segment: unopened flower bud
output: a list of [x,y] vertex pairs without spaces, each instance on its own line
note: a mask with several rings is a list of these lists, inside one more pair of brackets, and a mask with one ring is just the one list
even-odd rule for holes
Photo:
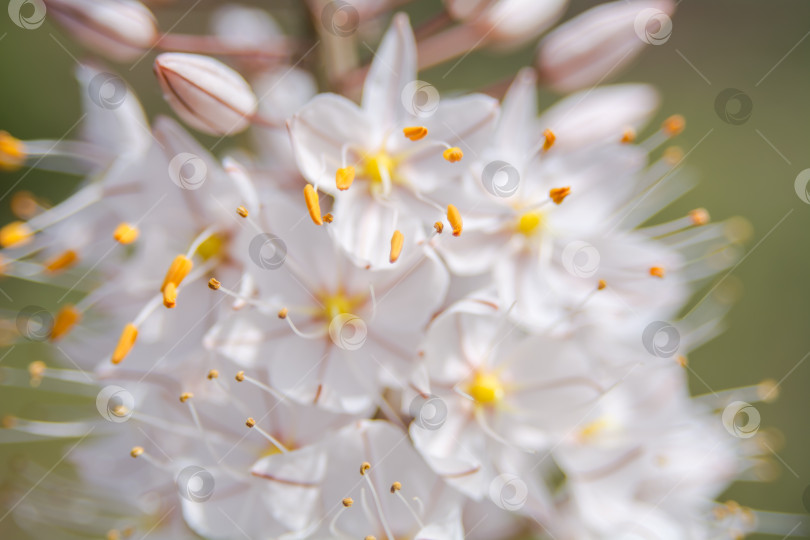
[[132,0],[47,0],[48,15],[52,16],[79,41],[88,48],[113,60],[122,62],[134,60],[143,54],[154,45],[158,38],[158,31],[155,19],[150,10],[140,2]]
[[155,72],[163,90],[165,98],[177,114],[189,125],[205,133],[213,135],[227,135],[237,133],[247,128],[257,108],[257,99],[249,85],[238,73],[215,59],[200,55],[181,53],[164,53],[156,58],[154,66]]

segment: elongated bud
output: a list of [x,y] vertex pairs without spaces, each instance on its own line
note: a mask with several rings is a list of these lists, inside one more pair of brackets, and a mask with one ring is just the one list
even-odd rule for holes
[[158,31],[155,19],[150,10],[140,2],[132,0],[47,0],[48,15],[53,17],[76,39],[88,48],[113,60],[123,62],[133,60],[142,55],[155,44],[158,38]]
[[181,53],[166,53],[158,56],[154,64],[154,69],[166,99],[176,113],[188,124],[198,130],[213,135],[228,135],[240,132],[247,128],[257,108],[257,99],[247,82],[236,72],[222,63],[212,58],[200,55]]
[[[543,38],[538,49],[537,68],[549,85],[557,91],[570,92],[601,83],[609,76],[617,74],[638,55],[648,43],[656,43],[660,40],[666,40],[671,30],[669,18],[674,11],[675,3],[671,0],[643,0],[631,2],[619,1],[603,4],[588,10],[555,29]],[[660,26],[655,36],[647,36],[643,21],[652,26],[656,20]],[[645,13],[652,14],[645,18]]]
[[566,5],[565,0],[443,0],[447,11],[454,19],[464,21],[480,35],[479,39],[485,39],[503,46],[517,46],[536,37],[562,14]]

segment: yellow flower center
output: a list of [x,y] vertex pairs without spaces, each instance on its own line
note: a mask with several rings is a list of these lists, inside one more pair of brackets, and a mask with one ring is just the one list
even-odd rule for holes
[[373,183],[381,184],[385,174],[393,183],[394,179],[396,166],[396,161],[383,150],[375,154],[367,154],[364,156],[360,166],[360,176],[367,178]]
[[219,234],[212,234],[197,247],[196,254],[198,255],[205,261],[217,256],[221,255],[225,248],[227,242],[225,237]]
[[493,405],[500,401],[504,395],[504,387],[498,376],[492,373],[481,372],[477,372],[467,387],[467,392],[475,401],[478,405]]
[[351,313],[351,311],[355,305],[353,301],[343,293],[340,292],[335,294],[330,294],[322,297],[321,300],[323,307],[322,315],[327,321],[331,321],[335,317],[342,314]]
[[525,236],[531,236],[537,233],[543,226],[545,222],[545,217],[543,213],[539,211],[530,211],[522,214],[520,217],[516,226],[517,231]]

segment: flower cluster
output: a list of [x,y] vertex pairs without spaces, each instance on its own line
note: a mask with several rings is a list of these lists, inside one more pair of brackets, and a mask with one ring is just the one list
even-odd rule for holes
[[[24,191],[12,203],[21,220],[0,228],[4,275],[66,288],[56,314],[28,313],[16,320],[21,341],[47,341],[74,365],[68,370],[33,362],[27,371],[7,369],[4,384],[39,384],[95,396],[96,418],[60,423],[6,416],[3,435],[18,441],[41,437],[82,438],[66,459],[76,467],[79,481],[53,475],[12,509],[20,526],[55,536],[105,534],[110,538],[359,538],[441,540],[512,538],[530,532],[554,538],[736,538],[756,528],[756,514],[739,504],[714,500],[754,463],[756,427],[734,418],[744,402],[774,398],[776,386],[763,384],[729,393],[691,398],[686,382],[687,354],[720,331],[728,302],[714,293],[686,310],[692,291],[735,262],[736,223],[711,223],[703,208],[670,222],[650,225],[648,220],[692,185],[676,146],[658,151],[685,128],[684,118],[671,116],[647,138],[637,139],[659,104],[654,89],[637,83],[590,88],[667,29],[639,30],[639,12],[669,22],[671,1],[607,4],[582,14],[544,37],[536,65],[519,71],[500,100],[482,93],[442,96],[416,72],[477,47],[514,45],[534,38],[562,14],[564,1],[446,1],[446,31],[426,26],[418,43],[406,14],[395,14],[368,68],[350,68],[356,25],[381,18],[395,2],[315,2],[327,53],[326,80],[341,93],[318,93],[315,76],[291,60],[295,45],[262,10],[230,7],[218,13],[214,37],[161,35],[149,10],[137,2],[47,0],[47,10],[86,46],[115,60],[133,60],[151,48],[169,49],[155,58],[154,73],[168,103],[185,125],[218,139],[208,150],[170,117],[149,121],[124,80],[88,62],[76,70],[86,103],[82,140],[24,141],[0,134],[0,165],[47,167],[87,178],[75,195],[51,208]],[[540,115],[537,82],[571,94]],[[214,157],[225,137],[248,130],[249,141]],[[232,66],[198,52],[226,57]]]

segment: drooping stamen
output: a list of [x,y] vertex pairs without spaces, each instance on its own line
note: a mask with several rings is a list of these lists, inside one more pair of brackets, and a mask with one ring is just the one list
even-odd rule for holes
[[125,222],[121,222],[116,228],[113,233],[113,238],[118,242],[124,245],[130,244],[136,241],[139,236],[139,229],[135,226]]
[[138,329],[133,323],[129,323],[124,328],[122,332],[117,345],[112,355],[111,360],[113,364],[118,364],[128,355],[135,343],[138,333]]
[[329,526],[329,530],[333,537],[338,538],[344,538],[347,536],[339,532],[337,528],[337,522],[343,513],[349,508],[351,508],[354,502],[352,498],[348,497],[341,500],[342,506],[334,516],[330,522]]
[[206,378],[210,380],[217,379],[219,376],[219,371],[215,369],[211,369],[207,374]]
[[249,213],[246,207],[242,205],[241,205],[237,207],[236,212],[239,216],[243,218],[247,218],[249,214]]
[[555,204],[560,205],[571,192],[571,188],[570,187],[552,188],[549,192],[549,197]]
[[30,242],[33,236],[33,232],[25,222],[19,221],[15,221],[0,228],[0,247],[7,248],[24,246]]
[[406,507],[418,525],[420,529],[424,529],[424,525],[421,520],[417,512],[412,508],[408,502],[401,493],[402,486],[400,482],[397,481],[392,484],[391,489],[391,493],[398,497]]
[[428,129],[423,126],[415,126],[411,127],[405,127],[403,130],[404,136],[412,141],[417,141],[425,137],[428,133]]
[[290,451],[284,445],[270,434],[257,425],[255,419],[249,417],[246,421],[246,425],[247,427],[257,431],[269,441],[279,452],[283,453],[287,453]]
[[450,147],[443,151],[442,155],[444,159],[451,163],[455,163],[459,161],[463,158],[463,151],[458,147]]
[[25,162],[27,155],[25,144],[5,131],[0,131],[0,170],[9,171],[15,171],[22,167]]
[[285,397],[277,391],[271,387],[267,385],[256,379],[246,375],[244,371],[239,371],[235,378],[238,382],[242,382],[246,381],[250,383],[273,396],[276,400],[280,402],[285,400]]
[[66,305],[58,312],[52,325],[50,339],[53,341],[57,341],[70,332],[75,325],[81,320],[81,312],[72,305]]
[[381,524],[388,540],[395,540],[396,537],[393,535],[384,515],[382,505],[376,490],[370,478],[370,474],[371,466],[369,462],[362,462],[360,469],[360,473],[369,487],[371,494],[376,506]]
[[447,218],[453,230],[453,236],[459,237],[462,232],[463,227],[463,223],[461,215],[457,208],[454,205],[450,204],[447,207]]
[[345,167],[338,169],[336,173],[336,186],[338,190],[344,191],[348,189],[352,184],[354,180],[356,172],[353,166],[350,165]]
[[649,269],[649,274],[654,277],[660,278],[664,278],[665,276],[665,269],[662,267],[658,266],[654,266]]
[[704,208],[698,208],[689,212],[687,216],[665,223],[644,228],[640,230],[647,235],[654,238],[661,238],[684,230],[690,227],[696,227],[706,225],[710,219],[709,213]]
[[305,202],[311,218],[314,223],[319,226],[323,225],[323,221],[317,192],[311,184],[307,184],[304,189]]
[[444,229],[443,223],[440,221],[436,221],[434,224],[434,229],[436,233],[437,234],[441,234],[443,231],[443,227]]
[[220,289],[221,285],[221,282],[215,278],[210,278],[208,282],[208,287],[212,290],[216,290]]
[[395,230],[392,236],[391,241],[390,253],[389,260],[391,264],[397,261],[402,251],[404,241],[404,237],[400,230]]

